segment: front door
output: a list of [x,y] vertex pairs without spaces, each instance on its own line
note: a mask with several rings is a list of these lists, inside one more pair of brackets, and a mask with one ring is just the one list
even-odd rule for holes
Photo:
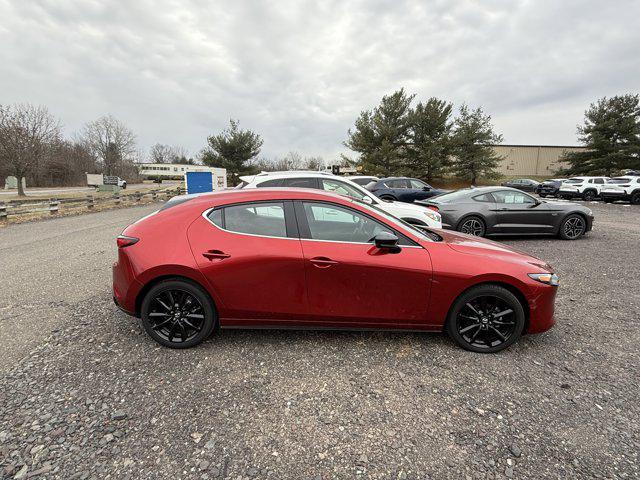
[[400,235],[400,252],[396,254],[381,251],[372,244],[372,239],[378,232],[387,231],[399,234],[383,223],[357,210],[331,203],[306,201],[295,203],[305,264],[310,319],[322,326],[332,327],[377,328],[393,328],[411,325],[417,328],[427,323],[427,311],[431,273],[430,257],[427,251],[408,238]]
[[214,294],[222,326],[263,326],[288,325],[304,319],[308,313],[305,286],[304,262],[301,243],[297,235],[292,202],[287,201],[245,203],[225,206],[208,212],[207,218],[201,217],[188,229],[188,237],[195,260],[200,270],[205,276]]
[[494,233],[522,234],[535,233],[539,234],[550,233],[554,232],[554,226],[551,215],[546,203],[539,203],[531,196],[523,192],[511,190],[502,190],[491,192],[495,200],[496,223],[494,227]]

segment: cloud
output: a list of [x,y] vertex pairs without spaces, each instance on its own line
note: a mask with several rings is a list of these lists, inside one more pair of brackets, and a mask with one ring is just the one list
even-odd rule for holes
[[0,0],[0,65],[0,103],[27,102],[44,104],[63,121],[68,135],[81,129],[84,123],[110,112],[135,131],[143,149],[157,142],[182,145],[194,153],[204,147],[207,135],[220,131],[232,117],[264,136],[263,154],[272,158],[292,150],[333,159],[346,149],[341,145],[360,110],[374,107],[382,96],[402,87],[424,99],[433,96],[485,108],[508,143],[575,144],[575,128],[588,104],[599,97],[639,91],[640,65],[635,51],[640,42],[640,30],[636,26],[640,5],[637,1],[527,1],[495,0],[479,2],[468,0],[403,1],[377,0],[307,1],[111,0]]

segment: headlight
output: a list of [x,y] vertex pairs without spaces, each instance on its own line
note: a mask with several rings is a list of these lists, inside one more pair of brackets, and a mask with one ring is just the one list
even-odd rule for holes
[[440,222],[441,221],[441,217],[440,214],[434,211],[430,210],[423,211],[427,217],[436,222]]
[[531,273],[527,275],[533,279],[542,283],[547,284],[553,286],[559,286],[559,279],[556,274],[548,273],[541,273],[535,274]]

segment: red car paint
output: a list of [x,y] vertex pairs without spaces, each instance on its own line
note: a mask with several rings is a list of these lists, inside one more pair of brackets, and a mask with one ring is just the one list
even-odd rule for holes
[[220,327],[254,327],[373,328],[441,331],[451,305],[460,294],[472,286],[484,283],[498,283],[508,288],[523,300],[528,319],[527,333],[544,332],[553,325],[554,301],[557,288],[533,280],[527,274],[551,272],[550,267],[540,260],[499,243],[448,231],[437,231],[442,238],[440,242],[426,240],[414,234],[412,230],[392,226],[419,245],[412,247],[403,247],[399,254],[383,253],[373,245],[288,238],[265,237],[231,232],[216,227],[202,214],[213,207],[253,201],[304,200],[330,202],[366,213],[389,225],[385,217],[348,198],[319,191],[299,189],[251,189],[207,194],[147,217],[127,227],[122,234],[140,240],[118,250],[118,260],[113,266],[113,292],[116,303],[130,314],[139,316],[142,298],[148,288],[162,278],[183,277],[198,283],[210,294],[218,314]]

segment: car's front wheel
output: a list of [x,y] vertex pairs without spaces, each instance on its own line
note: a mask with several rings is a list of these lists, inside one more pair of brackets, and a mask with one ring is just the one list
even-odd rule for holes
[[167,280],[159,283],[151,288],[142,301],[141,310],[141,316],[143,325],[148,334],[158,343],[171,348],[187,348],[195,346],[211,335],[216,322],[216,314],[209,296],[201,287],[194,283],[183,280]]
[[631,194],[630,203],[634,205],[640,205],[640,191],[638,191]]
[[525,313],[522,305],[513,293],[501,286],[488,284],[474,287],[464,293],[454,302],[448,317],[446,327],[448,334],[455,340],[458,345],[467,350],[483,353],[493,353],[505,349],[515,342],[522,334],[525,324]]
[[576,214],[572,214],[565,218],[560,227],[559,234],[562,239],[567,240],[575,240],[582,236],[586,231],[586,222],[584,218],[580,215]]
[[486,227],[484,221],[479,217],[475,216],[471,216],[463,219],[459,224],[457,230],[463,233],[476,236],[483,237],[486,233]]
[[593,190],[588,190],[583,193],[583,199],[586,201],[593,201],[596,197],[597,193]]

